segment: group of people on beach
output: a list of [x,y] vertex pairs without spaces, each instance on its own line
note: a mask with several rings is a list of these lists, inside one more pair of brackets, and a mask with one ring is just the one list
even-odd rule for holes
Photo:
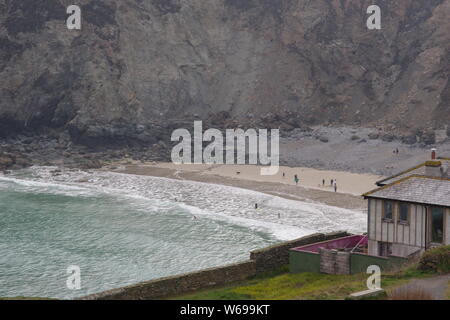
[[[337,184],[337,179],[331,179],[330,184],[331,187],[333,187],[335,192],[337,192],[338,187]],[[322,181],[322,186],[325,187],[326,180],[324,178]]]
[[[336,193],[338,189],[337,183],[337,179],[331,179],[330,184],[331,187],[335,189],[334,190]],[[300,180],[298,174],[295,174],[294,177],[294,182],[298,187],[298,185],[300,182]],[[322,181],[322,186],[325,187],[326,181],[324,178]],[[284,179],[286,176],[285,172],[282,173]]]

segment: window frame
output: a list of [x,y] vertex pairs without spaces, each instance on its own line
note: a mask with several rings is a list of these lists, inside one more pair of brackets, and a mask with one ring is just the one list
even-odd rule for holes
[[[383,221],[388,222],[392,222],[394,221],[395,211],[395,202],[390,200],[385,200],[383,201],[382,212],[382,217]],[[391,216],[389,217],[386,216],[386,206],[387,204],[391,204]]]
[[[431,229],[430,233],[431,239],[431,243],[440,244],[444,244],[445,240],[445,221],[446,211],[444,207],[438,206],[431,206],[430,209],[430,229]],[[441,239],[436,241],[435,237],[434,239],[434,235],[435,229],[434,231],[435,226],[434,215],[434,210],[438,210],[442,211],[440,212],[442,216],[442,230]]]
[[[410,220],[411,203],[401,202],[399,202],[398,209],[398,222],[401,224],[409,224]],[[402,206],[406,206],[406,220],[402,219]]]

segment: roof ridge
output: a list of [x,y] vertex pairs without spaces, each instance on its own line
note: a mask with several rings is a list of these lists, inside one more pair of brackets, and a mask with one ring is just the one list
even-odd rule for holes
[[435,180],[446,181],[450,182],[450,178],[438,177],[414,174],[403,178],[386,185],[362,194],[363,198],[369,196],[374,193],[391,187],[395,185],[400,184],[406,181],[407,180],[414,178],[429,179]]
[[425,166],[426,164],[426,162],[424,162],[411,168],[403,171],[399,173],[388,177],[384,179],[380,180],[376,182],[377,185],[391,179],[398,177],[407,173],[418,169]]

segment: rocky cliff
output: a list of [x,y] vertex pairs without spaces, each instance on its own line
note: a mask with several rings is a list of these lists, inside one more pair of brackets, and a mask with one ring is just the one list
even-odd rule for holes
[[[4,136],[25,130],[34,132],[47,128],[68,130],[74,140],[89,143],[111,143],[129,140],[152,144],[166,136],[166,130],[193,119],[202,119],[216,126],[261,125],[288,129],[306,124],[349,124],[365,126],[382,126],[388,129],[413,130],[428,127],[444,127],[450,120],[450,0],[107,0],[0,0],[0,135]],[[66,7],[75,2],[82,8],[82,31],[68,30],[66,26]],[[367,30],[367,6],[377,3],[382,9],[382,30]]]

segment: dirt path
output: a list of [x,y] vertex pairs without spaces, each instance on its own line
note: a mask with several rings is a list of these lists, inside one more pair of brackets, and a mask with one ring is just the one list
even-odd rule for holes
[[435,277],[422,279],[413,280],[407,284],[403,285],[395,290],[399,290],[409,288],[415,288],[420,289],[432,296],[433,300],[447,300],[447,292],[449,285],[450,278],[450,274],[446,275],[438,276]]

